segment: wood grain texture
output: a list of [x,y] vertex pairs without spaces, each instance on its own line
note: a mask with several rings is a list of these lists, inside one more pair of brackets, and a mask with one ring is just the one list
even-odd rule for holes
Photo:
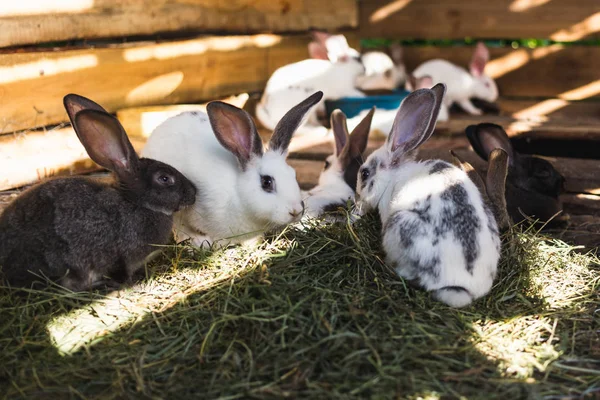
[[58,51],[0,54],[0,134],[59,123],[68,120],[61,101],[64,95],[72,92],[91,98],[112,112],[125,107],[165,104],[173,104],[218,98],[237,93],[262,90],[267,80],[275,69],[281,66],[307,57],[308,36],[255,35],[251,36],[209,37],[162,43],[146,43],[99,48]]
[[558,41],[568,41],[600,37],[600,14],[597,0],[498,0],[490,1],[468,0],[439,1],[435,0],[370,0],[360,2],[360,35],[365,38],[377,38],[460,39],[467,37],[496,39],[501,38],[551,38]]
[[29,9],[13,4],[9,7],[0,5],[0,47],[79,39],[105,38],[185,31],[231,33],[251,33],[305,31],[312,27],[321,29],[334,30],[345,27],[356,27],[358,20],[358,8],[355,0],[237,0],[233,1],[207,0],[82,0],[63,5],[58,2],[41,2],[37,9]]
[[[4,136],[0,137],[0,171],[5,171],[0,176],[0,190],[4,190],[31,184],[53,176],[65,176],[90,172],[102,169],[92,161],[91,161],[72,128],[63,128],[46,131],[38,131]],[[134,148],[139,151],[145,142],[131,138]]]

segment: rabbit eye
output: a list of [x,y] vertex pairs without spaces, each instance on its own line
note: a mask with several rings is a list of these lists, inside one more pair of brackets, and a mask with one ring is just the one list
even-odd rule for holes
[[166,174],[160,174],[160,173],[155,176],[155,180],[159,185],[164,186],[171,186],[175,184],[175,180],[173,176]]
[[361,179],[364,181],[369,178],[370,174],[370,171],[366,168],[361,171]]
[[331,165],[331,163],[330,162],[326,160],[324,166],[324,170],[327,170]]
[[273,177],[266,175],[261,175],[261,186],[264,191],[270,193],[274,191],[274,181]]

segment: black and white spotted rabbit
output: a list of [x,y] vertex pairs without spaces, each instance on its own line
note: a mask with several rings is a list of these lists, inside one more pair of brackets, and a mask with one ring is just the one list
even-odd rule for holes
[[436,299],[454,307],[463,307],[490,292],[496,274],[500,251],[500,240],[497,225],[491,211],[484,203],[478,189],[463,170],[441,160],[415,161],[416,149],[432,135],[446,85],[438,84],[431,89],[420,89],[410,94],[401,105],[386,144],[371,154],[359,170],[357,189],[361,210],[378,209],[382,223],[383,248],[386,254],[386,262],[393,267],[398,274],[432,293]]

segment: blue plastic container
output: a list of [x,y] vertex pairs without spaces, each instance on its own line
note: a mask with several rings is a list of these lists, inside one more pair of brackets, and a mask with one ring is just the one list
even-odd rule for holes
[[410,92],[406,90],[398,90],[388,95],[378,95],[362,97],[347,97],[336,100],[325,100],[325,107],[328,118],[334,110],[339,108],[349,118],[353,117],[359,114],[361,111],[370,109],[374,106],[380,109],[397,109],[402,101]]

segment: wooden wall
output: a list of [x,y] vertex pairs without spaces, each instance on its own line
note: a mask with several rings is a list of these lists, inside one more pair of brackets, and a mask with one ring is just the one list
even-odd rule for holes
[[7,1],[0,5],[0,47],[33,44],[74,39],[88,39],[131,36],[190,31],[209,33],[245,33],[306,31],[310,28],[333,29],[357,26],[358,11],[355,0],[225,0],[113,0],[39,1],[33,6],[26,1]]
[[[517,38],[533,37],[567,41],[600,38],[600,11],[597,0],[500,0],[487,2],[472,0],[439,1],[429,0],[332,0],[325,2],[312,0],[75,0],[67,2],[36,2],[39,8],[31,9],[32,2],[0,2],[0,172],[0,190],[27,184],[51,175],[76,173],[97,168],[87,157],[71,129],[66,127],[67,117],[62,105],[62,97],[70,91],[91,97],[113,112],[133,107],[199,102],[246,92],[260,91],[271,73],[280,66],[306,57],[309,27],[346,32],[354,45],[362,38],[410,39]],[[541,115],[561,119],[561,124],[533,123],[522,129],[536,129],[556,135],[565,126],[577,126],[571,132],[596,138],[600,131],[578,121],[600,113],[600,47],[558,44],[553,46],[533,49],[504,47],[491,49],[492,60],[486,71],[497,79],[502,97],[499,101],[505,119],[497,120],[517,132],[515,118],[537,118]],[[409,71],[424,61],[441,57],[466,67],[473,47],[405,47],[404,58]],[[318,160],[329,151],[330,142],[307,144],[294,140],[293,156],[300,157],[308,149]],[[440,127],[448,134],[462,129],[463,122]],[[307,176],[314,177],[321,164],[311,169]],[[143,144],[143,137],[133,139],[139,149]]]
[[[65,127],[68,120],[62,104],[63,95],[72,92],[91,97],[113,113],[127,107],[199,102],[245,92],[260,91],[273,71],[278,67],[307,57],[308,29],[333,30],[357,28],[358,8],[355,0],[332,0],[325,2],[314,0],[76,0],[67,2],[0,2],[0,172],[0,190],[20,186],[54,175],[84,172],[97,168],[88,158],[71,128]],[[140,150],[144,139],[133,137],[134,144]]]
[[360,2],[360,31],[362,37],[393,38],[451,39],[478,38],[484,39],[529,38],[544,38],[566,42],[591,38],[600,39],[600,8],[597,0],[496,0],[490,1],[468,0],[369,0]]
[[[529,48],[525,47],[513,48],[510,43],[503,47],[494,47],[490,49],[492,59],[485,71],[497,80],[504,113],[521,117],[600,118],[600,47],[588,45],[580,41],[600,39],[600,3],[596,0],[499,0],[489,1],[467,0],[372,0],[359,2],[359,26],[358,35],[362,38],[405,39],[529,39],[545,39],[559,43],[547,47]],[[405,61],[409,72],[424,61],[436,58],[442,58],[466,67],[472,54],[472,46],[425,46],[421,47],[405,47]]]

